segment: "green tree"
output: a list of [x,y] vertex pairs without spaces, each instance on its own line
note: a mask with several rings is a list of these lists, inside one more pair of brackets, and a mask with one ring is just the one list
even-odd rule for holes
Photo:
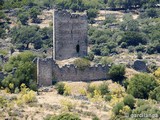
[[149,97],[149,93],[153,90],[158,86],[158,84],[153,76],[146,74],[140,73],[142,74],[137,74],[135,75],[131,78],[127,87],[127,92],[132,95],[136,98],[147,99]]
[[26,49],[30,48],[29,47],[29,44],[32,43],[35,45],[35,47],[34,45],[35,49],[37,49],[41,48],[42,43],[42,39],[40,34],[38,30],[39,30],[39,27],[35,26],[23,26],[19,28],[15,28],[17,27],[12,28],[11,33],[12,41],[10,41],[14,44],[24,44]]
[[7,87],[11,89],[11,93],[12,92],[14,91],[16,87],[20,88],[20,85],[23,83],[28,87],[31,89],[35,90],[37,89],[36,86],[36,65],[32,62],[35,57],[36,56],[29,52],[25,52],[23,53],[22,53],[16,56],[11,57],[7,63],[5,64],[4,69],[5,71],[9,73],[7,77],[6,76],[4,80],[2,80],[2,84],[5,88]]
[[148,40],[147,39],[145,35],[145,34],[140,33],[136,32],[130,32],[132,31],[128,32],[125,32],[125,33],[122,38],[121,41],[122,42],[126,42],[128,46],[132,46],[130,45],[135,46],[136,46],[140,44],[146,44]]
[[125,66],[122,64],[118,65],[112,65],[112,66],[109,71],[109,74],[114,81],[117,81],[122,79],[123,77],[124,79],[125,71]]
[[40,15],[40,9],[37,7],[33,7],[29,10],[29,14],[32,19],[32,22],[37,22],[38,20],[37,16]]

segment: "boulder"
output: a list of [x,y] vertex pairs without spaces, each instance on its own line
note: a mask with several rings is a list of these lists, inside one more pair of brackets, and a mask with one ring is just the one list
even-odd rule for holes
[[137,71],[144,72],[148,72],[148,67],[146,63],[144,61],[140,60],[136,60],[133,64],[133,68]]

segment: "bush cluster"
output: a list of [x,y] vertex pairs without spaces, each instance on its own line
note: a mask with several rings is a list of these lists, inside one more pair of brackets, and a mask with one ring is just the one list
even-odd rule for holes
[[78,116],[71,113],[61,113],[63,114],[53,116],[49,116],[44,119],[46,120],[81,120]]
[[87,67],[91,66],[90,65],[90,61],[86,59],[82,58],[78,58],[80,59],[76,59],[74,62],[74,65],[77,66],[78,69],[83,70]]
[[4,71],[8,73],[8,75],[1,81],[0,81],[3,88],[7,88],[12,93],[14,93],[15,89],[18,88],[20,89],[20,85],[23,83],[28,87],[33,90],[35,90],[37,89],[36,78],[36,65],[32,62],[33,60],[36,56],[30,52],[25,52],[16,56],[10,57],[9,61],[4,65]]
[[119,81],[123,79],[125,74],[125,66],[122,64],[118,65],[112,65],[112,66],[109,71],[109,74],[111,78],[115,81]]
[[157,80],[156,82],[155,77],[152,76],[147,74],[141,73],[139,74],[134,75],[132,78],[131,78],[127,87],[127,92],[135,97],[135,98],[148,99],[150,92],[154,90],[158,85]]

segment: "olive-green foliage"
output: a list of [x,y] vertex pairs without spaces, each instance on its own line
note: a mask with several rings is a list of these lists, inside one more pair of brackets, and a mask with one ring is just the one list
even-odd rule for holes
[[74,11],[83,11],[89,9],[95,9],[99,8],[103,6],[103,2],[99,0],[89,0],[91,1],[85,0],[55,0],[56,5],[58,8],[65,9],[70,9]]
[[135,52],[134,51],[134,46],[129,46],[128,48],[128,52],[131,53]]
[[91,95],[91,97],[94,97],[94,91],[96,90],[96,86],[94,86],[90,84],[88,84],[87,89],[87,93],[88,91]]
[[84,70],[85,68],[90,66],[90,61],[84,58],[78,58],[80,59],[76,59],[74,62],[74,65],[78,67],[77,68],[81,69],[79,70]]
[[46,120],[82,120],[79,118],[80,117],[71,113],[62,113],[62,114],[54,116],[49,116],[44,119]]
[[101,120],[96,116],[95,116],[91,119],[94,120]]
[[89,52],[87,56],[85,58],[91,61],[94,59],[94,53],[93,52]]
[[[39,28],[36,26],[23,26],[19,28],[14,27],[11,31],[12,42],[13,44],[17,44],[21,43],[25,45],[26,45],[26,49],[28,49],[29,45],[29,43],[34,43],[36,45],[36,44],[40,45],[37,47],[40,48],[41,46],[42,39],[40,33],[38,32]],[[34,47],[36,48],[36,46]]]
[[146,0],[144,3],[144,0],[139,0],[125,1],[119,0],[113,1],[115,0],[108,0],[107,3],[109,7],[114,8],[120,8],[129,9],[134,6],[137,6],[138,4],[139,7],[146,6],[150,7],[151,5],[153,7],[154,6],[159,3],[158,2],[157,0]]
[[145,12],[144,12],[140,14],[140,18],[148,18],[146,17],[151,18],[156,18],[160,16],[159,13],[159,9],[153,8],[148,8],[150,9],[146,9]]
[[136,46],[140,44],[146,44],[147,42],[147,40],[146,35],[138,32],[132,31],[128,31],[126,32],[125,32],[121,40],[121,42],[126,42],[128,46],[132,46],[130,45],[135,46]]
[[98,10],[96,9],[88,9],[87,11],[87,15],[89,19],[94,18],[97,16]]
[[115,51],[115,47],[117,46],[117,42],[112,42],[116,40],[117,40],[117,35],[112,35],[114,34],[113,31],[112,31],[108,29],[96,29],[92,27],[89,30],[88,35],[89,33],[89,43],[94,45],[93,46],[91,49],[91,50],[95,55],[99,55],[104,56],[109,55],[109,53],[114,53]]
[[23,13],[24,14],[20,14],[17,16],[18,20],[23,24],[21,25],[26,25],[28,20],[28,15]]
[[112,65],[112,66],[109,71],[109,74],[114,81],[116,81],[120,80],[124,77],[125,73],[125,66],[122,64],[118,64],[120,65]]
[[128,95],[126,96],[125,96],[123,101],[124,103],[124,105],[128,105],[131,109],[133,109],[135,105],[135,101],[136,102],[134,97],[132,95]]
[[43,28],[41,29],[37,26],[23,26],[19,27],[15,27],[11,29],[11,31],[12,43],[16,45],[21,44],[23,45],[25,49],[28,49],[30,43],[33,43],[34,44],[34,48],[36,49],[40,49],[42,47],[51,47],[52,35],[53,34],[52,29],[51,27],[47,28]]
[[56,87],[56,89],[58,93],[59,94],[63,95],[65,90],[65,84],[61,82],[59,82],[55,85]]
[[147,74],[139,73],[141,74],[137,74],[135,75],[131,78],[127,87],[127,92],[132,95],[136,98],[148,99],[147,98],[149,97],[149,93],[153,90],[158,86],[158,84],[153,76]]
[[34,0],[5,0],[3,6],[3,8],[7,9],[16,8],[20,8],[24,6],[33,6],[34,2]]
[[[16,56],[10,57],[9,61],[4,65],[4,70],[9,73],[8,76],[6,76],[2,82],[3,87],[5,87],[6,89],[6,87],[10,88],[11,92],[15,92],[14,91],[16,87],[20,88],[20,86],[22,83],[27,84],[25,85],[31,89],[36,90],[36,65],[32,62],[33,60],[36,56],[34,55],[30,52],[25,52],[23,53],[22,53]],[[10,74],[11,71],[14,74]]]
[[115,23],[116,21],[116,17],[114,15],[110,15],[108,16],[107,16],[103,24],[105,25],[109,23]]
[[7,16],[6,18],[6,14],[2,11],[0,11],[0,20],[1,18],[0,25],[0,38],[5,38],[6,34],[6,30],[9,28],[8,24],[8,20],[9,20]]
[[142,52],[138,52],[137,55],[137,59],[143,59],[143,53]]
[[108,57],[102,57],[99,62],[103,65],[111,65],[113,62],[112,58]]
[[105,95],[104,98],[105,101],[110,101],[112,98],[111,94],[109,93]]
[[[89,96],[94,97],[95,93],[95,91],[99,91],[99,94],[103,97],[105,98],[107,96],[110,100],[109,95],[110,97],[108,86],[109,85],[105,82],[101,83],[101,84],[97,86],[90,84],[87,86],[87,92],[91,95]],[[106,98],[106,100],[107,100],[107,99]]]
[[37,16],[41,13],[39,8],[37,7],[33,7],[29,10],[29,14],[32,19],[33,20],[31,21],[36,23],[38,20]]
[[7,99],[3,96],[0,96],[0,108],[5,107],[7,103]]
[[98,90],[99,89],[102,96],[106,95],[108,92],[109,94],[108,85],[106,82],[104,82],[98,86]]
[[[151,104],[147,104],[143,105],[140,105],[142,106],[138,107],[132,111],[132,114],[139,114],[137,115],[144,114],[149,115],[147,118],[147,120],[152,120],[158,118],[159,115],[160,117],[160,112],[159,108],[154,105],[155,104],[149,105]],[[146,118],[144,118],[143,118],[140,117],[135,119],[139,120],[146,120]]]
[[156,99],[154,100],[160,101],[160,86],[156,87],[153,91],[151,91],[149,96],[150,96],[151,99]]
[[122,102],[118,103],[113,107],[113,112],[115,115],[119,115],[120,114],[120,110],[122,110],[124,106],[124,103]]

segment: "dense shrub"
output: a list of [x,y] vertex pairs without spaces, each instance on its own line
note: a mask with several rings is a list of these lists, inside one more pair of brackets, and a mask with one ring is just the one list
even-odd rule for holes
[[108,92],[109,94],[108,85],[106,82],[104,82],[98,86],[98,88],[100,91],[102,96],[106,95]]
[[137,55],[137,59],[143,59],[143,53],[142,52],[138,52]]
[[125,105],[128,105],[132,110],[134,108],[135,104],[135,100],[133,96],[132,95],[128,95],[126,96],[125,96],[123,101]]
[[142,115],[143,114],[148,115],[148,117],[144,119],[142,118],[141,117],[137,117],[137,120],[145,120],[145,119],[150,120],[157,119],[158,117],[159,115],[160,117],[160,112],[159,107],[158,109],[155,105],[151,104],[153,105],[147,104],[143,105],[140,105],[142,106],[138,107],[132,111],[132,114]]
[[102,57],[99,62],[103,65],[111,65],[113,63],[113,59],[110,57]]
[[147,39],[145,35],[146,34],[143,34],[138,32],[128,31],[130,32],[125,32],[121,40],[121,42],[126,42],[127,44],[127,46],[136,46],[140,44],[146,44],[147,43]]
[[109,74],[114,81],[116,81],[120,80],[124,77],[125,71],[125,66],[121,64],[119,65],[112,65],[112,66],[109,71]]
[[28,87],[33,90],[35,90],[37,89],[36,78],[36,65],[32,62],[35,57],[36,57],[33,53],[29,52],[25,52],[23,53],[22,53],[16,56],[10,57],[9,61],[4,65],[4,71],[9,73],[4,79],[3,81],[2,79],[2,85],[4,88],[8,88],[12,91],[10,92],[14,92],[14,91],[16,87],[20,88],[20,85],[23,83]]
[[113,112],[115,115],[119,115],[120,114],[120,110],[122,110],[124,106],[124,103],[122,102],[118,103],[113,107]]
[[150,98],[152,99],[156,99],[154,100],[160,101],[160,86],[156,87],[153,91],[150,92]]
[[140,46],[136,46],[135,50],[138,52],[145,52],[145,46],[143,45],[138,45]]
[[89,84],[88,84],[87,88],[87,92],[90,93],[91,97],[94,97],[94,91],[96,90],[96,86]]
[[58,93],[59,94],[63,95],[65,90],[65,84],[61,82],[60,82],[55,85],[55,86]]
[[84,70],[85,68],[90,66],[90,61],[86,59],[82,58],[78,58],[80,59],[77,59],[74,61],[74,65],[78,67],[77,68],[81,69],[79,70]]
[[97,16],[98,10],[96,9],[88,9],[87,11],[87,15],[89,19],[94,18]]
[[128,48],[128,52],[131,53],[133,53],[135,49],[134,50],[134,46],[129,46]]
[[0,96],[0,108],[1,108],[5,107],[7,103],[7,99],[3,96]]
[[105,95],[104,98],[105,101],[110,101],[112,98],[111,94],[109,93]]
[[69,113],[62,113],[62,114],[55,116],[49,116],[46,118],[44,119],[47,120],[80,120],[80,118],[76,115]]
[[132,95],[136,98],[148,99],[147,98],[149,97],[149,93],[153,90],[158,86],[158,84],[153,76],[146,74],[140,73],[142,74],[137,74],[133,76],[130,80],[127,88],[127,92]]

